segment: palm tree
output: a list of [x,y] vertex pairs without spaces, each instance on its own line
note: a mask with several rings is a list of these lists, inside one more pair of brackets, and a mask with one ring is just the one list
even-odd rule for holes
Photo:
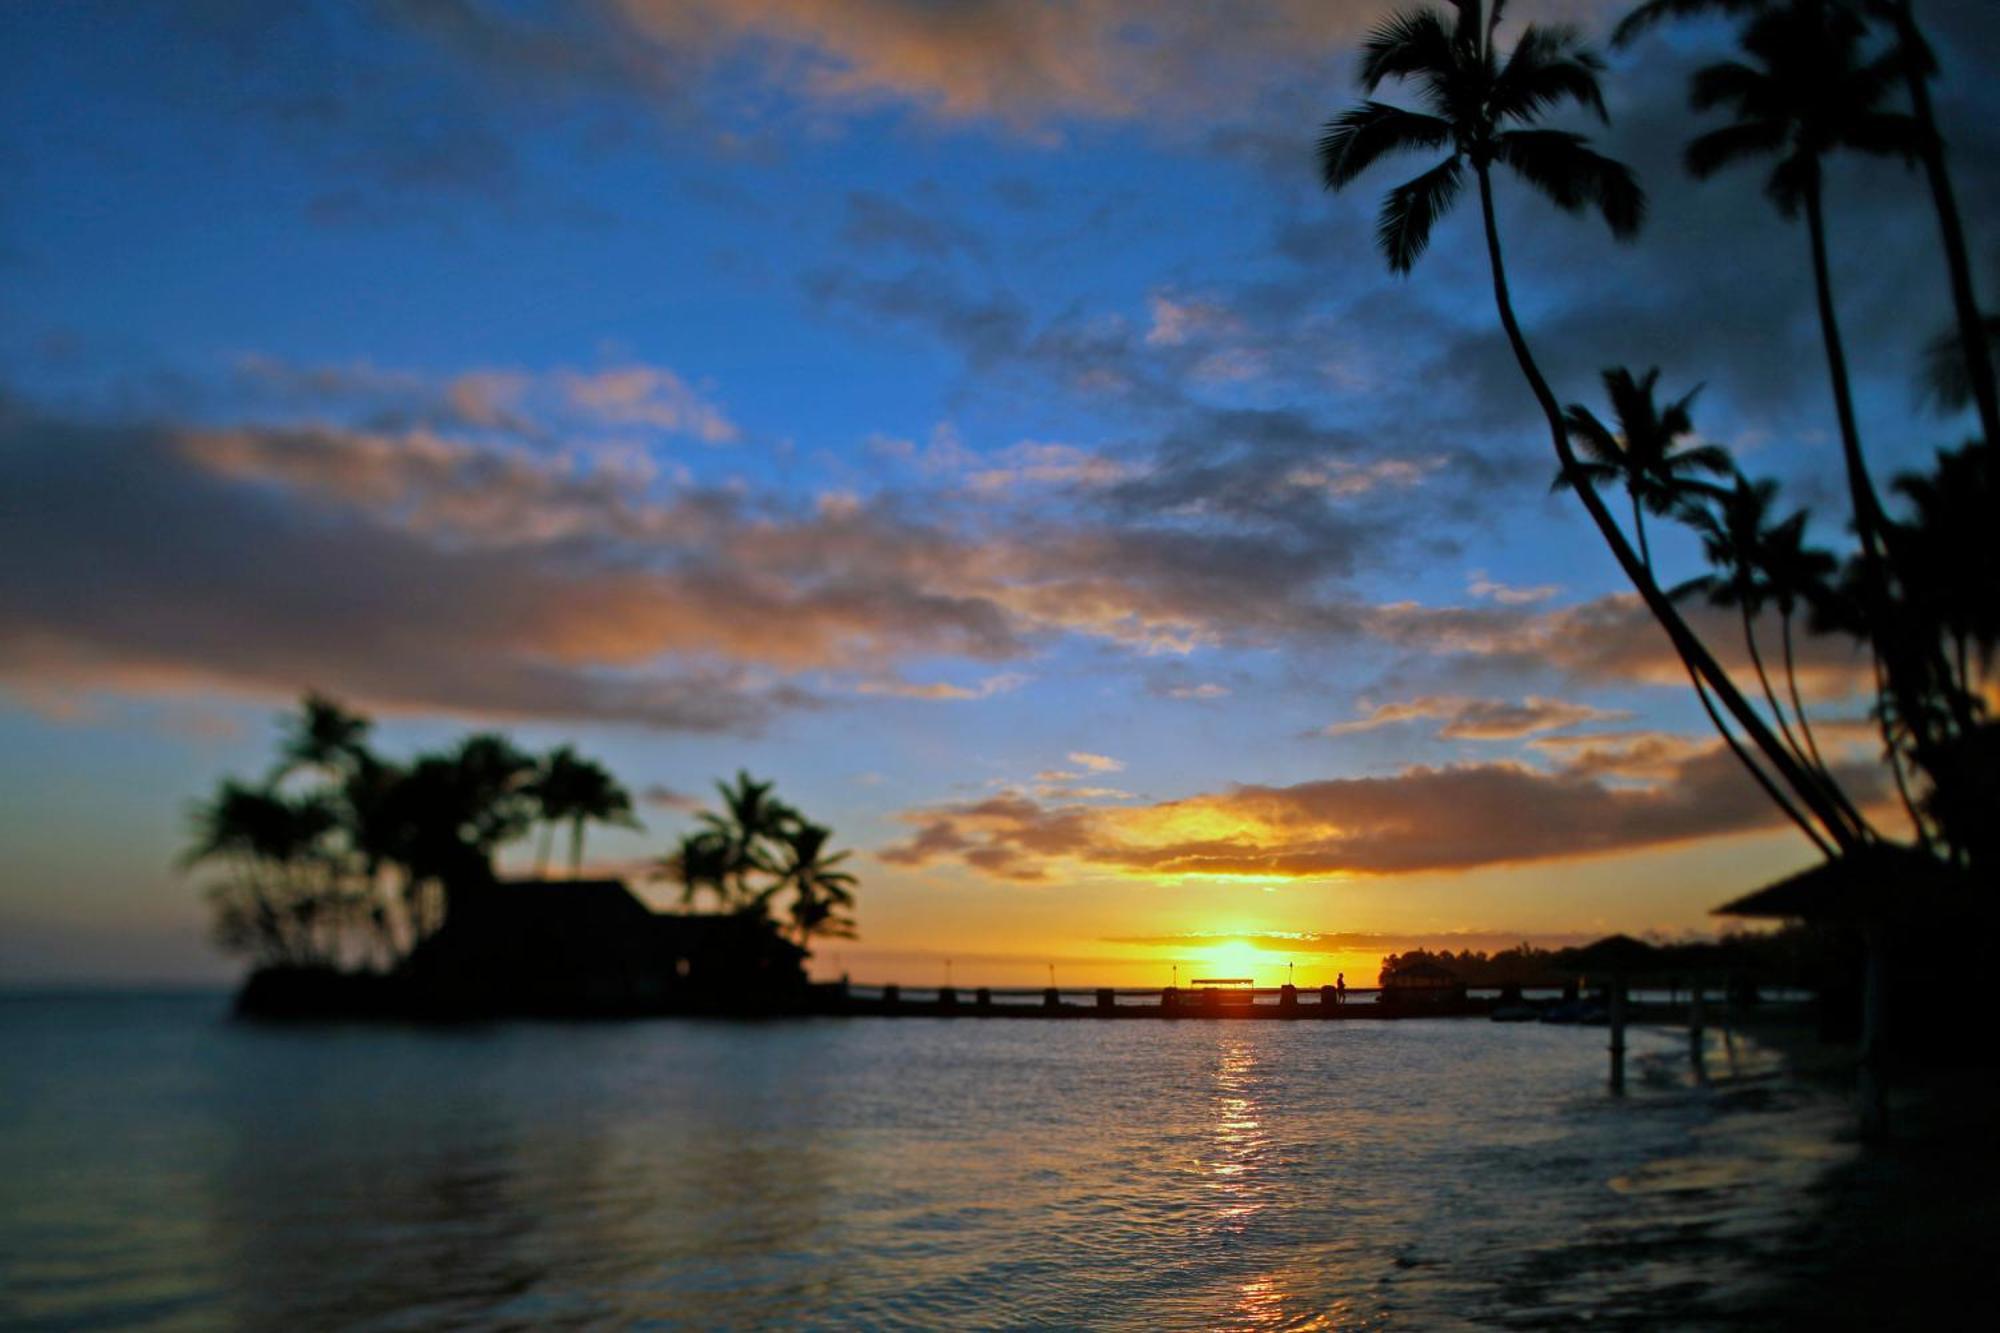
[[[1915,151],[1924,168],[1939,226],[1959,336],[1953,341],[1965,386],[1965,400],[1977,406],[1984,439],[2000,450],[2000,436],[2000,375],[1996,375],[1992,351],[2000,345],[2000,329],[1982,313],[1976,296],[1963,224],[1946,158],[1945,145],[1930,98],[1929,83],[1938,70],[1932,50],[1916,20],[1912,0],[1782,0],[1795,8],[1839,9],[1851,16],[1863,13],[1887,22],[1896,34],[1894,69],[1903,81],[1916,128]],[[1648,0],[1624,18],[1614,31],[1613,44],[1621,47],[1663,19],[1706,13],[1748,14],[1773,9],[1781,0]]]
[[1698,112],[1727,107],[1736,121],[1697,137],[1685,151],[1686,168],[1700,180],[1744,161],[1775,156],[1777,161],[1766,180],[1765,191],[1784,218],[1805,215],[1817,303],[1857,532],[1867,559],[1878,562],[1885,516],[1868,472],[1853,406],[1847,363],[1831,283],[1822,195],[1823,160],[1841,149],[1908,159],[1915,155],[1919,130],[1911,116],[1882,108],[1898,72],[1899,55],[1863,59],[1864,26],[1849,10],[1813,0],[1759,12],[1742,32],[1741,45],[1750,62],[1725,61],[1702,68],[1693,77],[1689,101]]
[[186,868],[221,859],[234,871],[233,879],[210,890],[217,907],[217,936],[225,947],[250,951],[268,963],[300,965],[326,963],[336,956],[345,908],[352,905],[340,891],[337,864],[326,843],[339,822],[331,804],[316,793],[292,798],[276,791],[225,779],[211,800],[197,804],[191,815],[196,838],[181,860]]
[[780,886],[789,886],[794,894],[789,913],[798,945],[808,947],[813,936],[840,939],[855,938],[854,921],[846,914],[852,905],[856,876],[837,868],[851,854],[844,851],[827,856],[825,848],[832,835],[829,828],[800,821],[782,833],[781,860],[774,866]]
[[1764,532],[1760,545],[1766,594],[1779,612],[1784,666],[1793,712],[1813,765],[1823,772],[1830,772],[1820,751],[1798,687],[1793,630],[1794,619],[1801,605],[1809,605],[1824,596],[1839,566],[1831,553],[1804,545],[1804,534],[1809,515],[1802,509]]
[[1947,412],[1958,412],[1974,401],[1975,391],[1973,369],[1981,355],[1991,367],[1991,348],[2000,347],[2000,313],[1987,312],[1978,322],[1986,342],[1986,349],[1979,352],[1970,350],[1961,325],[1956,321],[1933,336],[1924,347],[1919,382],[1924,396]]
[[[1561,405],[1532,355],[1512,307],[1493,203],[1492,167],[1501,164],[1569,213],[1595,209],[1619,238],[1635,235],[1644,214],[1644,196],[1628,168],[1596,153],[1575,133],[1527,128],[1548,111],[1569,102],[1605,116],[1597,76],[1603,64],[1568,28],[1526,27],[1503,63],[1492,39],[1504,6],[1496,0],[1483,17],[1477,0],[1455,0],[1456,20],[1430,7],[1406,11],[1379,25],[1365,42],[1359,81],[1369,94],[1391,79],[1415,82],[1427,110],[1420,112],[1369,100],[1329,120],[1317,147],[1323,180],[1329,189],[1343,189],[1376,161],[1399,152],[1449,150],[1444,160],[1389,192],[1378,225],[1378,240],[1393,271],[1406,272],[1427,247],[1432,229],[1460,195],[1468,168],[1477,183],[1496,308],[1519,367],[1544,415],[1564,475],[1580,475]],[[1827,836],[1846,846],[1845,820],[1823,797],[1668,600],[1591,485],[1579,484],[1576,493],[1626,574],[1685,662],[1699,675],[1827,831],[1786,803],[1779,804],[1817,847],[1828,850]]]
[[681,901],[684,906],[695,906],[704,891],[712,894],[721,908],[730,906],[729,879],[732,867],[728,842],[724,836],[712,830],[703,830],[684,835],[675,852],[657,863],[657,877],[670,879],[681,884]]
[[772,889],[752,890],[750,875],[774,873],[768,848],[800,822],[796,812],[772,796],[773,782],[755,782],[746,771],[740,771],[734,786],[721,782],[716,785],[723,802],[723,813],[705,812],[702,822],[725,850],[732,899],[740,907],[768,897]]
[[348,773],[368,755],[367,739],[373,723],[365,716],[351,712],[330,697],[313,690],[302,698],[298,713],[284,720],[285,731],[280,743],[280,761],[274,777],[281,778],[299,769],[311,769],[338,776]]
[[554,829],[564,820],[571,824],[571,878],[580,876],[585,825],[592,821],[630,828],[641,827],[633,814],[631,797],[610,772],[596,762],[579,756],[573,748],[565,744],[544,757],[529,787],[545,832],[537,856],[536,877],[544,875]]
[[1653,399],[1660,372],[1656,366],[1636,380],[1628,368],[1616,367],[1601,372],[1617,425],[1615,433],[1582,404],[1571,404],[1566,413],[1567,428],[1585,455],[1575,474],[1558,473],[1556,487],[1567,486],[1580,479],[1588,484],[1620,482],[1628,493],[1641,561],[1650,571],[1652,564],[1643,513],[1668,514],[1700,489],[1714,490],[1699,480],[1699,473],[1726,477],[1733,468],[1727,451],[1713,443],[1679,447],[1679,441],[1694,432],[1690,411],[1699,387],[1661,409]]

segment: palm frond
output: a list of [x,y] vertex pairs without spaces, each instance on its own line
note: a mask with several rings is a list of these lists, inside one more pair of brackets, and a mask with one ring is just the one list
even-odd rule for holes
[[1622,19],[1613,30],[1611,41],[1613,48],[1622,48],[1662,22],[1710,14],[1739,14],[1758,8],[1769,0],[1648,0]]
[[1496,156],[1563,210],[1574,213],[1595,207],[1617,238],[1634,236],[1645,219],[1646,197],[1629,167],[1590,149],[1581,135],[1554,130],[1514,130],[1495,136]]
[[1751,121],[1724,126],[1701,135],[1689,143],[1684,153],[1684,164],[1688,172],[1697,179],[1706,179],[1723,169],[1743,161],[1768,155],[1783,147],[1787,134],[1784,124],[1770,121]]
[[1444,147],[1452,141],[1452,128],[1445,120],[1372,100],[1346,110],[1326,123],[1316,149],[1325,188],[1339,190],[1384,156],[1396,152]]
[[1761,107],[1770,100],[1773,91],[1771,77],[1766,73],[1742,62],[1731,60],[1708,65],[1696,71],[1689,80],[1689,109],[1700,112],[1727,105],[1746,112]]
[[1565,25],[1529,26],[1520,38],[1493,84],[1490,105],[1493,118],[1526,122],[1570,100],[1596,113],[1600,120],[1608,120],[1598,79],[1604,68],[1602,59],[1582,45],[1580,34]]
[[1565,423],[1571,436],[1580,442],[1585,453],[1599,464],[1614,464],[1623,457],[1625,450],[1613,432],[1588,408],[1580,404],[1570,404],[1565,415]]
[[1365,92],[1373,93],[1386,79],[1403,78],[1448,68],[1454,61],[1454,25],[1438,10],[1426,7],[1398,13],[1374,28],[1364,42],[1357,80]]
[[1452,205],[1463,186],[1463,171],[1460,158],[1456,153],[1433,168],[1390,191],[1384,201],[1377,228],[1377,240],[1393,271],[1406,274],[1427,248],[1434,225]]

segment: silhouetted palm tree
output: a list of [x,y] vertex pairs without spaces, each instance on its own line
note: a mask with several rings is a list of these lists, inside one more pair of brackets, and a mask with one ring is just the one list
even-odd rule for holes
[[1938,70],[1933,51],[1916,18],[1912,0],[1854,0],[1844,5],[1831,0],[1648,0],[1623,19],[1613,34],[1614,45],[1624,45],[1663,19],[1706,13],[1749,14],[1780,7],[1841,9],[1852,15],[1865,14],[1886,22],[1896,36],[1894,67],[1908,96],[1917,132],[1914,148],[1923,165],[1940,231],[1958,334],[1954,342],[1965,384],[1965,400],[1976,406],[1985,440],[2000,441],[2000,379],[1992,355],[2000,345],[2000,331],[1982,313],[1975,293],[1964,227],[1946,159],[1945,144],[1930,97],[1929,83]]
[[[1406,151],[1448,151],[1444,160],[1389,192],[1378,225],[1378,239],[1393,271],[1406,272],[1427,246],[1434,225],[1457,199],[1469,168],[1478,188],[1496,307],[1518,364],[1544,415],[1563,474],[1576,476],[1579,468],[1561,406],[1533,357],[1513,310],[1493,205],[1492,168],[1498,162],[1567,212],[1598,211],[1619,238],[1635,235],[1644,214],[1644,196],[1628,168],[1591,150],[1580,134],[1525,128],[1556,107],[1570,102],[1605,116],[1597,76],[1603,64],[1569,29],[1527,26],[1503,62],[1492,37],[1505,7],[1496,0],[1483,18],[1477,0],[1455,0],[1456,20],[1433,8],[1405,11],[1377,27],[1364,44],[1359,82],[1371,94],[1390,78],[1414,83],[1427,110],[1418,112],[1370,100],[1329,120],[1317,148],[1324,184],[1342,189],[1383,156]],[[1576,493],[1618,562],[1691,670],[1696,671],[1827,830],[1825,836],[1775,789],[1765,788],[1815,845],[1828,850],[1827,834],[1845,846],[1845,823],[1688,626],[1645,566],[1594,489],[1582,483]]]
[[780,858],[774,869],[780,886],[788,886],[794,895],[788,911],[798,945],[808,948],[813,937],[854,939],[854,924],[846,912],[852,905],[856,877],[836,867],[850,855],[847,851],[828,855],[825,848],[832,835],[828,828],[800,821],[781,834]]
[[1992,349],[2000,347],[2000,313],[1989,312],[1978,321],[1986,341],[1986,349],[1979,353],[1968,350],[1961,325],[1955,322],[1932,337],[1924,347],[1919,383],[1925,397],[1947,411],[1960,411],[1974,401],[1975,390],[1972,369],[1983,354],[1991,366]]
[[773,782],[755,782],[746,771],[740,771],[734,786],[721,782],[716,785],[723,802],[723,813],[703,813],[702,820],[708,831],[720,840],[726,854],[731,895],[736,906],[743,907],[769,897],[771,890],[754,890],[749,879],[754,874],[775,874],[769,848],[800,822],[796,812],[772,796]]
[[1571,404],[1566,414],[1568,428],[1586,456],[1574,474],[1558,474],[1556,486],[1567,486],[1577,477],[1589,484],[1619,482],[1629,494],[1640,558],[1649,571],[1653,566],[1644,521],[1644,511],[1668,514],[1698,490],[1714,491],[1699,475],[1728,476],[1733,466],[1726,450],[1710,443],[1681,447],[1679,442],[1694,432],[1690,411],[1699,387],[1661,409],[1654,397],[1660,370],[1656,367],[1637,380],[1627,368],[1615,367],[1601,373],[1617,426],[1615,433],[1582,404]]
[[703,830],[684,835],[675,852],[657,863],[658,876],[672,880],[681,885],[681,903],[686,906],[695,906],[704,892],[712,894],[720,908],[731,906],[729,881],[732,868],[728,838],[712,830]]
[[340,892],[337,866],[327,842],[338,821],[333,805],[317,794],[292,797],[225,778],[211,800],[196,804],[192,816],[196,839],[181,860],[186,868],[221,859],[235,873],[232,881],[215,887],[218,938],[224,946],[253,952],[268,962],[292,964],[324,963],[335,957],[342,911],[351,905]]
[[1914,155],[1919,131],[1910,115],[1883,109],[1884,100],[1898,73],[1896,57],[1863,58],[1863,26],[1848,10],[1810,0],[1757,13],[1744,30],[1740,42],[1748,61],[1726,61],[1704,67],[1693,76],[1689,101],[1698,112],[1727,107],[1736,121],[1697,137],[1686,149],[1687,169],[1700,180],[1744,161],[1776,157],[1764,189],[1782,216],[1793,219],[1803,211],[1809,237],[1814,285],[1857,532],[1869,560],[1879,560],[1884,515],[1867,468],[1854,410],[1847,363],[1831,282],[1822,194],[1823,159],[1843,150],[1908,159]]
[[640,827],[633,813],[631,797],[604,766],[578,755],[571,746],[560,746],[543,759],[528,788],[546,828],[536,861],[536,876],[544,875],[554,828],[566,821],[571,825],[571,877],[580,876],[585,825],[591,821],[631,828]]
[[366,717],[347,710],[333,698],[314,691],[303,696],[298,713],[285,719],[285,732],[280,744],[280,763],[275,775],[279,778],[300,769],[313,769],[339,777],[351,771],[368,754],[367,739],[373,723]]
[[1891,560],[1903,596],[1918,612],[1920,622],[1935,627],[1948,641],[1953,684],[1971,708],[1984,709],[1980,686],[1973,670],[1974,658],[1989,673],[2000,638],[2000,557],[1996,557],[1991,528],[1994,498],[1992,451],[1969,447],[1939,453],[1935,473],[1903,473],[1893,485],[1912,504],[1912,522],[1891,529]]
[[1839,566],[1832,554],[1804,544],[1807,511],[1802,510],[1766,530],[1760,543],[1766,594],[1779,611],[1784,663],[1789,695],[1811,761],[1822,772],[1830,772],[1820,751],[1798,686],[1793,627],[1798,609],[1823,597]]

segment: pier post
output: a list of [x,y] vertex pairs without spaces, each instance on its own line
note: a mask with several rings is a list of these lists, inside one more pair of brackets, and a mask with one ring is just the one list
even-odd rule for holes
[[1691,1066],[1696,1083],[1706,1084],[1707,1080],[1705,1061],[1705,1011],[1704,980],[1696,975],[1691,986],[1689,1005],[1689,1046]]
[[957,993],[955,987],[946,986],[939,989],[937,999],[939,1007],[948,1009],[957,1007]]
[[990,989],[985,986],[975,989],[974,998],[975,1007],[981,1010],[989,1010],[992,1006],[992,997]]
[[1180,994],[1177,986],[1170,986],[1162,989],[1160,1004],[1163,1014],[1170,1016],[1177,1016],[1180,1008]]
[[1296,1017],[1298,1008],[1298,995],[1296,986],[1288,982],[1281,988],[1279,1004],[1281,1012],[1288,1016]]
[[1328,1018],[1333,1016],[1338,1004],[1338,995],[1336,987],[1331,985],[1323,985],[1320,989],[1319,1010],[1319,1017]]
[[1059,1009],[1061,1005],[1059,992],[1053,985],[1044,989],[1043,994],[1043,1007],[1051,1010]]
[[892,983],[884,986],[882,990],[882,1003],[885,1009],[896,1009],[900,1002],[900,986]]
[[1096,989],[1096,1008],[1100,1015],[1107,1015],[1115,1008],[1115,996],[1113,988],[1106,987]]
[[1888,1138],[1888,1114],[1886,1068],[1885,995],[1885,941],[1880,927],[1870,927],[1863,930],[1864,960],[1862,1025],[1856,1085],[1859,1115],[1859,1130],[1863,1141],[1880,1142]]
[[1625,1092],[1626,1015],[1625,977],[1621,974],[1614,974],[1610,980],[1607,1002],[1610,1037],[1610,1091],[1616,1095],[1621,1095]]

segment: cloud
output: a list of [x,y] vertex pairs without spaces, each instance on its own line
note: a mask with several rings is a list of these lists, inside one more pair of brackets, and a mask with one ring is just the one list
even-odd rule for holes
[[[1780,826],[1783,820],[1718,741],[1694,748],[1651,783],[1609,782],[1582,766],[1543,770],[1506,762],[1408,768],[1390,777],[1329,779],[1284,786],[1242,785],[1177,801],[1126,807],[1045,804],[1018,794],[903,812],[915,834],[877,853],[889,864],[922,867],[953,858],[994,878],[1025,883],[1047,882],[1058,874],[1093,870],[1141,878],[1219,877],[1294,880],[1449,871],[1602,855]],[[1882,792],[1879,770],[1851,767],[1840,778],[1864,803]]]
[[650,807],[681,813],[692,813],[703,808],[700,799],[671,787],[657,783],[648,786],[641,791],[639,800]]
[[1169,295],[1155,292],[1149,299],[1152,321],[1144,341],[1151,346],[1179,346],[1194,340],[1242,333],[1245,327],[1242,321],[1224,306],[1215,302],[1194,299],[1178,300]]
[[739,438],[740,430],[715,406],[671,370],[654,366],[628,365],[588,373],[562,372],[558,380],[570,403],[582,413],[608,425],[643,425],[672,433],[689,434],[709,443],[729,443]]
[[1488,578],[1484,571],[1474,571],[1468,582],[1467,591],[1472,597],[1491,600],[1504,605],[1529,605],[1547,601],[1561,592],[1560,586],[1553,584],[1526,586],[1510,585]]
[[1321,728],[1313,734],[1334,737],[1375,730],[1393,724],[1421,719],[1438,719],[1444,724],[1436,733],[1442,739],[1509,740],[1590,721],[1617,720],[1630,714],[1567,701],[1531,696],[1519,702],[1451,696],[1422,696],[1410,700],[1374,705],[1362,718]]
[[1070,752],[1067,757],[1069,761],[1090,772],[1097,773],[1109,773],[1123,771],[1126,766],[1124,762],[1109,756],[1085,752]]
[[[1369,634],[1427,655],[1481,660],[1494,667],[1517,671],[1554,669],[1582,684],[1633,683],[1678,688],[1687,685],[1686,671],[1664,633],[1636,594],[1616,593],[1565,607],[1535,609],[1522,605],[1434,607],[1408,602],[1379,605],[1364,613]],[[1807,633],[1795,626],[1797,666],[1801,691],[1810,698],[1836,701],[1872,691],[1872,667],[1851,639]],[[1696,603],[1681,608],[1686,619],[1742,689],[1760,691],[1736,612]],[[1776,613],[1768,611],[1756,627],[1768,659],[1780,636]]]
[[922,211],[898,199],[873,191],[852,191],[847,197],[839,238],[848,247],[863,250],[898,250],[931,260],[945,260],[956,254],[979,255],[985,247],[976,234],[964,225],[944,216]]
[[1029,681],[1030,677],[1020,673],[1004,673],[985,677],[969,687],[944,682],[919,683],[896,679],[866,680],[854,687],[859,694],[934,701],[966,701],[984,699],[1016,690]]
[[1188,700],[1210,700],[1229,696],[1233,692],[1227,687],[1215,682],[1200,682],[1196,684],[1171,686],[1165,690],[1165,697]]

